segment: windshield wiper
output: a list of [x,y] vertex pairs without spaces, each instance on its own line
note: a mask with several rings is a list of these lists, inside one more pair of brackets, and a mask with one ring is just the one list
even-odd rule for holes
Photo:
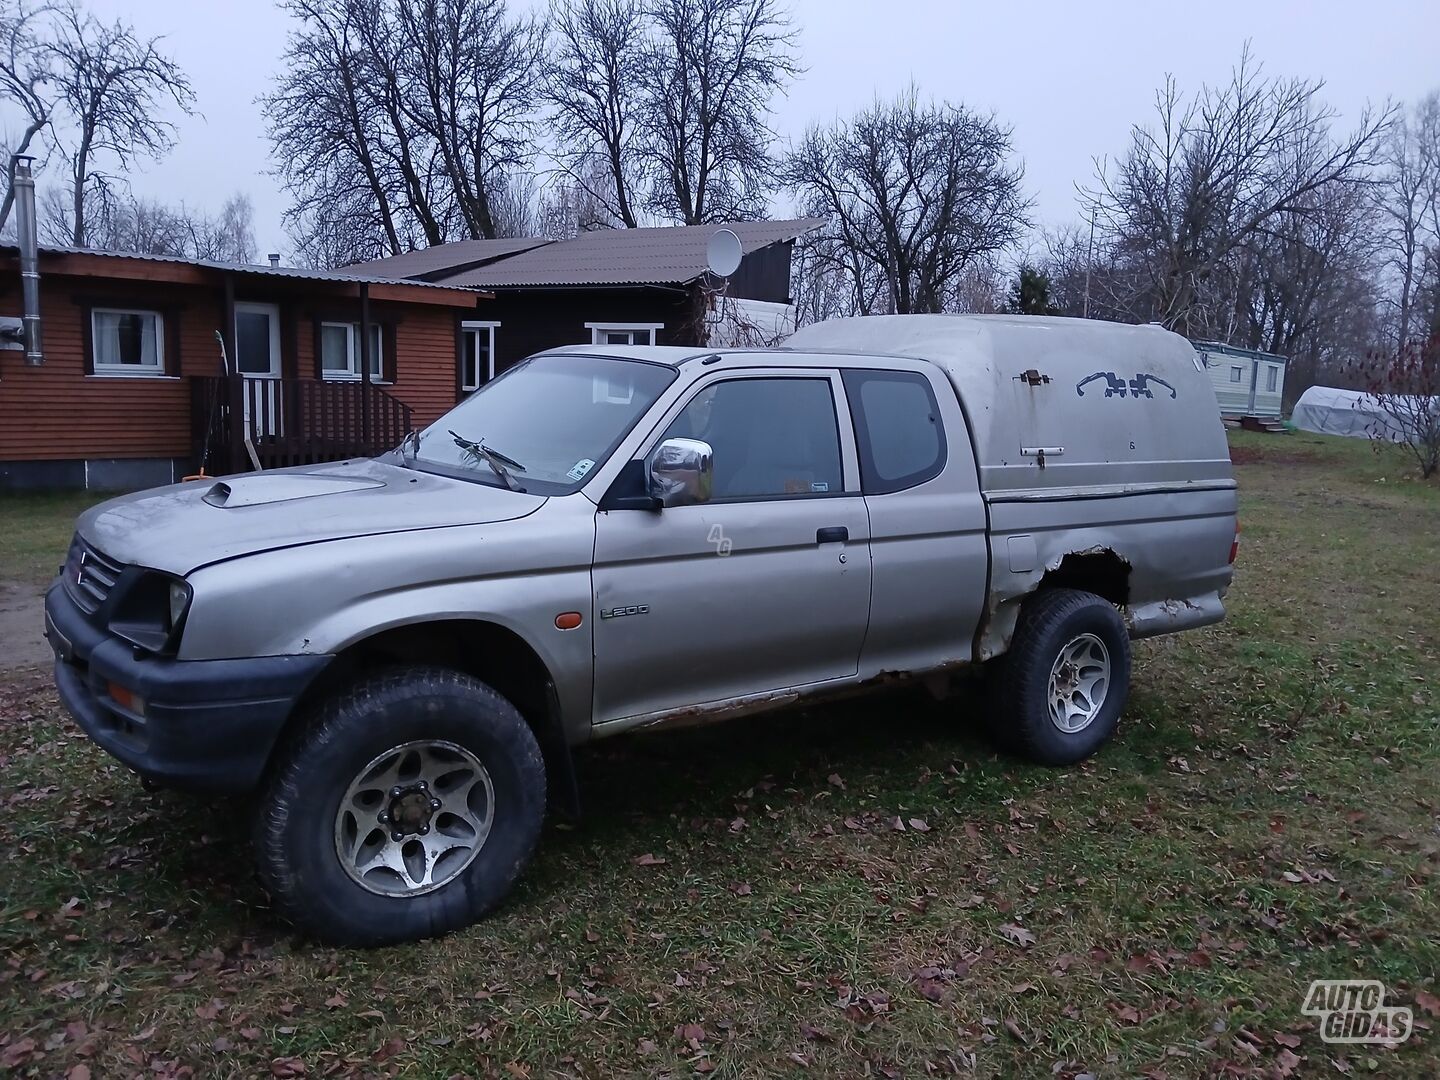
[[[408,468],[414,468],[414,461],[418,456],[421,440],[420,432],[416,429],[411,429],[402,439],[398,448],[403,464]],[[410,453],[406,453],[407,447],[413,447]]]
[[451,429],[449,431],[457,446],[473,454],[481,456],[491,468],[511,490],[524,492],[525,488],[512,477],[506,467],[508,466],[522,472],[526,470],[522,464],[507,456],[484,445],[483,438],[479,441],[468,440]]

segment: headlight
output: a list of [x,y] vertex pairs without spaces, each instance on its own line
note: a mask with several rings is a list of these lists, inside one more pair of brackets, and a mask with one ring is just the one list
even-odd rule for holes
[[178,626],[183,619],[191,599],[191,588],[183,581],[175,580],[169,584],[169,625],[172,630]]
[[114,604],[108,623],[109,630],[117,636],[151,652],[164,655],[173,654],[178,644],[179,633],[192,598],[192,589],[184,580],[160,572],[130,568],[122,586],[117,586]]

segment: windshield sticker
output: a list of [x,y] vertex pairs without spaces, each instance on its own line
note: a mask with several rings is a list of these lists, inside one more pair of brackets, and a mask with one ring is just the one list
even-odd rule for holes
[[591,459],[581,459],[566,474],[572,481],[580,481],[595,466],[595,462]]
[[828,492],[828,482],[812,482],[810,486],[811,492]]

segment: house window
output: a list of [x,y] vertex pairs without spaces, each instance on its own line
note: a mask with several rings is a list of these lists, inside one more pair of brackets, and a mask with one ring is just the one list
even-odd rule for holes
[[1273,366],[1267,367],[1266,386],[1267,392],[1275,392],[1277,388],[1278,367]]
[[1242,380],[1243,371],[1242,367],[1238,366],[1232,366],[1230,369],[1230,382],[1240,384]]
[[462,393],[471,393],[495,377],[495,330],[500,324],[496,322],[464,321],[462,325],[460,364],[460,389]]
[[91,311],[92,361],[94,373],[103,375],[150,376],[164,374],[164,323],[162,315],[156,311],[96,308]]
[[[360,324],[356,323],[322,322],[320,328],[320,352],[323,377],[330,380],[358,380],[361,376]],[[383,356],[383,335],[381,325],[372,323],[369,328],[372,348],[370,375],[373,380],[381,380],[384,369]]]
[[663,323],[601,323],[591,322],[584,325],[592,334],[592,345],[655,345],[655,331],[665,328]]

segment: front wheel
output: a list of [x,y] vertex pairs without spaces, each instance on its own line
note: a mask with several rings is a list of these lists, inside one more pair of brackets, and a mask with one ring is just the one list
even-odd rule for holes
[[535,737],[514,706],[481,681],[443,669],[408,668],[370,678],[323,706],[282,750],[270,774],[257,814],[256,843],[260,875],[282,913],[314,938],[337,945],[380,945],[439,935],[472,923],[497,906],[510,890],[538,841],[546,799],[544,765]]
[[1053,589],[1036,594],[1025,603],[1009,651],[1001,661],[991,711],[993,729],[1003,746],[1044,765],[1068,765],[1086,759],[1098,750],[1113,734],[1128,695],[1131,664],[1129,634],[1116,608],[1101,597],[1077,590]]

